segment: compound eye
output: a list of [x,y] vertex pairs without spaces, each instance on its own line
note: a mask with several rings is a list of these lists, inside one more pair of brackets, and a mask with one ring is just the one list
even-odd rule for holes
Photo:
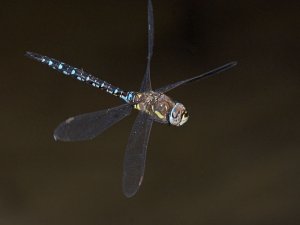
[[187,119],[184,114],[186,111],[184,107],[181,103],[176,103],[174,107],[172,109],[170,114],[169,115],[169,120],[170,124],[177,126],[179,126],[184,123]]
[[173,118],[177,118],[178,116],[178,111],[174,110],[174,112],[172,112],[172,116]]

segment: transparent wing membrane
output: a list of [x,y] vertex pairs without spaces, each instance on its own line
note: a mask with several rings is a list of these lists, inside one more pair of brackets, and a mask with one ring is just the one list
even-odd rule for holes
[[[126,197],[132,197],[138,190],[142,182],[144,174],[147,148],[151,129],[153,122],[147,114],[139,112],[131,131],[125,153],[123,168],[123,192]],[[153,54],[154,28],[153,13],[153,9],[151,0],[148,0],[148,46],[147,65],[145,73],[140,89],[141,92],[144,92],[152,90],[151,85],[150,70],[152,54]]]
[[54,132],[54,136],[55,140],[68,141],[78,141],[92,139],[99,135],[107,129],[130,114],[133,106],[127,104],[123,104],[123,105],[113,108],[103,110],[96,112],[88,113],[72,117],[63,122],[56,128]]
[[170,84],[155,90],[156,92],[160,92],[165,93],[175,88],[188,83],[194,82],[207,77],[212,76],[225,71],[237,65],[237,62],[231,62],[219,67],[202,74],[185,80]]
[[126,197],[132,197],[136,193],[140,186],[142,182],[144,174],[147,148],[151,129],[153,122],[146,113],[139,112],[139,113],[135,121],[131,131],[125,153],[123,168],[123,192]]
[[147,64],[145,73],[141,86],[140,91],[143,92],[151,90],[150,68],[151,64],[151,60],[153,53],[154,32],[154,24],[153,11],[152,2],[149,0],[148,1],[148,28],[147,26],[148,32],[148,47]]

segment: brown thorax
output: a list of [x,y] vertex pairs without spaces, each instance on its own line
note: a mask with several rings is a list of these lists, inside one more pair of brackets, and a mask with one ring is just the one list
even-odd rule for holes
[[162,93],[150,91],[151,92],[136,93],[134,100],[136,103],[134,106],[135,109],[142,111],[148,114],[156,121],[162,123],[169,123],[169,118],[168,118],[171,111],[175,105],[175,102],[170,98],[164,94]]

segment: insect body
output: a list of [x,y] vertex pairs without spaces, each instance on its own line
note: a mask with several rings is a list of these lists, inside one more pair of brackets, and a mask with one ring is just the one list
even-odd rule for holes
[[188,119],[188,114],[184,106],[180,103],[175,102],[169,97],[163,93],[150,91],[151,92],[139,93],[135,94],[134,102],[138,102],[133,107],[137,109],[148,114],[157,122],[164,123],[168,123],[172,125],[179,126],[183,125]]
[[31,52],[27,52],[26,55],[42,63],[47,65],[56,70],[63,73],[64,75],[72,77],[78,80],[86,83],[92,86],[100,89],[120,98],[127,103],[132,104],[134,108],[148,114],[151,118],[157,122],[164,123],[168,123],[171,125],[180,126],[184,124],[188,119],[188,115],[186,110],[184,106],[180,103],[176,103],[169,97],[163,93],[159,92],[152,91],[144,92],[125,91],[120,88],[114,86],[82,70],[52,58],[35,53]]
[[133,97],[132,93],[126,92],[94,76],[88,73],[87,73],[81,69],[71,66],[65,63],[52,58],[35,53],[31,52],[27,52],[26,55],[27,56],[47,65],[55,70],[56,70],[63,73],[64,75],[72,77],[78,80],[86,83],[94,87],[98,88],[116,96],[120,97],[122,99],[127,102],[131,101]]
[[125,91],[82,70],[71,66],[67,64],[40,54],[29,52],[26,53],[27,56],[51,67],[67,76],[72,77],[80,81],[105,91],[120,98],[125,104],[116,107],[71,117],[63,122],[55,129],[54,134],[55,140],[68,141],[75,141],[92,139],[110,127],[130,114],[133,108],[139,110],[138,115],[133,125],[126,148],[123,167],[123,191],[126,197],[132,197],[137,191],[141,185],[144,175],[147,146],[153,121],[177,126],[181,126],[188,121],[188,114],[186,109],[181,103],[174,101],[164,93],[185,84],[197,81],[205,77],[211,76],[229,69],[236,65],[236,62],[231,62],[212,70],[197,76],[181,81],[169,84],[158,89],[153,90],[151,86],[150,75],[150,67],[153,50],[153,42],[154,36],[153,31],[154,27],[153,16],[153,10],[151,0],[148,0],[148,54],[146,71],[139,91]]

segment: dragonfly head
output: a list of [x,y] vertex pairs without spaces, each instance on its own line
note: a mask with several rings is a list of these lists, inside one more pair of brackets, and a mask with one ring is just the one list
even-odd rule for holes
[[183,104],[179,103],[176,103],[174,107],[172,109],[169,115],[169,120],[170,124],[177,126],[180,126],[187,122],[188,118],[188,114],[186,109]]

